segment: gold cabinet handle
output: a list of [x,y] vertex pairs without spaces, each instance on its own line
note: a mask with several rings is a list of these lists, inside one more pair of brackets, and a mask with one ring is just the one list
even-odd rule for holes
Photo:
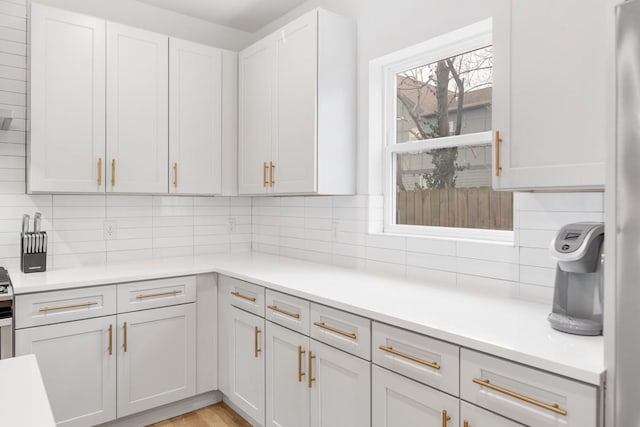
[[116,178],[115,174],[116,168],[116,160],[114,159],[112,159],[111,166],[111,186],[114,187],[116,182]]
[[442,427],[447,427],[448,421],[452,420],[451,419],[446,410],[443,410],[442,413]]
[[463,427],[471,427],[471,425],[469,421],[468,420],[464,420],[463,425]]
[[98,186],[102,186],[102,158],[100,158],[98,159],[97,168],[98,172],[97,173],[97,182]]
[[76,304],[72,304],[56,306],[51,306],[43,307],[39,309],[39,312],[45,312],[61,310],[69,309],[74,308],[80,308],[93,306],[98,304],[98,302],[93,301],[91,302],[85,302]]
[[176,161],[173,165],[173,173],[174,177],[173,182],[174,188],[176,188],[177,190],[178,184],[178,164]]
[[254,340],[255,338],[254,345],[254,354],[255,358],[259,358],[259,353],[262,351],[259,346],[259,334],[262,332],[259,327],[256,326],[254,330]]
[[548,404],[528,397],[519,393],[517,393],[507,389],[490,383],[490,380],[486,379],[482,379],[474,378],[473,381],[474,383],[514,398],[520,400],[563,416],[567,416],[567,411],[561,408],[560,408],[558,404]]
[[174,296],[179,294],[183,294],[181,290],[173,290],[171,291],[161,292],[149,294],[140,294],[136,296],[136,299],[143,299],[162,296],[170,296],[168,295]]
[[311,351],[309,351],[308,356],[308,388],[312,388],[314,380],[315,382],[316,380],[313,376],[313,360],[316,358]]
[[252,302],[256,302],[256,298],[244,295],[237,291],[234,291],[230,293],[232,295],[239,298]]
[[500,136],[500,131],[496,130],[495,133],[495,176],[500,176],[500,172],[502,168],[500,164],[500,145],[502,141],[502,139]]
[[300,314],[289,311],[281,308],[276,305],[269,305],[266,307],[274,311],[285,315],[293,318],[298,319],[300,318]]
[[275,165],[270,160],[269,165],[270,175],[269,186],[272,188],[275,182],[274,179],[274,171]]
[[339,329],[333,327],[323,322],[314,322],[314,325],[321,328],[338,334],[349,338],[355,340],[357,337],[356,333],[350,332],[346,332]]
[[269,182],[267,178],[267,174],[268,166],[266,162],[263,162],[263,187],[268,187],[266,186],[270,183]]
[[108,332],[109,336],[109,340],[108,351],[110,356],[112,355],[113,351],[113,325],[111,324],[110,323]]
[[384,346],[380,345],[379,349],[388,353],[404,358],[423,365],[439,370],[440,368],[440,363],[427,361],[405,353],[399,351],[390,346]]
[[123,327],[123,349],[125,353],[126,353],[128,349],[127,336],[127,322],[124,322]]
[[303,371],[302,373],[303,356],[306,352],[303,348],[302,346],[298,346],[298,381],[302,383],[302,378],[305,374]]

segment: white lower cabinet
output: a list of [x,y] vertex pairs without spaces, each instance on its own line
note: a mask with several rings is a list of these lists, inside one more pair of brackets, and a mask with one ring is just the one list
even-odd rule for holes
[[116,419],[116,316],[103,317],[16,330],[15,335],[16,355],[34,354],[37,359],[53,412],[57,424],[66,427],[92,426]]
[[267,387],[266,400],[266,427],[308,427],[310,422],[310,392],[308,378],[306,374],[308,367],[307,353],[309,349],[309,338],[303,335],[267,321],[266,326],[266,383]]
[[264,319],[231,306],[227,308],[227,318],[225,322],[227,336],[226,343],[227,347],[226,364],[228,371],[227,387],[228,399],[235,405],[249,416],[259,423],[263,423],[265,418],[265,357],[264,350]]
[[521,427],[523,425],[510,420],[475,406],[461,400],[460,409],[460,416],[461,422],[460,427]]
[[458,426],[459,400],[456,398],[380,367],[373,365],[372,370],[372,427],[451,427]]
[[196,316],[195,303],[135,312],[118,315],[118,339],[121,344],[118,354],[118,418],[189,397],[195,395],[196,371]]
[[371,381],[371,364],[367,361],[311,339],[310,342],[308,371],[306,375],[310,376],[311,386],[310,427],[369,427],[371,423],[370,411],[371,407],[370,393]]

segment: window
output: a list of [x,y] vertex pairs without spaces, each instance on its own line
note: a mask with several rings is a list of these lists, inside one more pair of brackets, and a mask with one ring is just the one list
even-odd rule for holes
[[385,87],[382,102],[384,122],[385,216],[384,231],[391,232],[509,241],[513,239],[513,194],[508,192],[497,192],[492,190],[492,134],[491,129],[493,66],[493,52],[491,44],[491,25],[489,20],[434,39],[377,61],[381,68],[381,79]]

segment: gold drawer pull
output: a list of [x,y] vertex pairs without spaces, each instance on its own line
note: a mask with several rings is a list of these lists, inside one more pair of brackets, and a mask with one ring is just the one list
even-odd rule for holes
[[259,334],[262,332],[260,328],[256,326],[254,330],[254,335],[255,339],[254,343],[255,347],[254,350],[254,354],[255,358],[259,358],[259,353],[262,351],[259,346]]
[[99,303],[94,301],[95,302],[87,302],[75,304],[62,305],[58,306],[43,307],[39,309],[39,312],[45,312],[61,310],[76,308],[90,307],[91,306],[96,305]]
[[338,334],[355,340],[357,337],[356,333],[350,332],[346,332],[333,327],[328,325],[323,322],[314,322],[314,325],[321,328],[325,329]]
[[111,323],[109,326],[109,340],[108,351],[110,356],[112,355],[113,351],[113,326]]
[[379,349],[388,353],[398,356],[429,367],[439,370],[440,368],[440,363],[427,361],[405,353],[399,351],[390,346],[379,346]]
[[266,307],[274,311],[285,315],[293,318],[298,319],[300,318],[300,314],[289,311],[281,308],[275,305],[269,305]]
[[255,302],[256,300],[256,298],[244,295],[237,291],[235,291],[231,292],[231,296],[232,295],[239,298],[244,299],[251,302]]
[[302,383],[302,378],[305,374],[303,371],[302,373],[303,356],[306,352],[303,348],[302,346],[298,346],[298,381]]
[[269,178],[269,187],[273,187],[274,183],[275,183],[273,175],[274,175],[274,170],[275,166],[271,160],[269,163],[269,171],[270,169]]
[[310,351],[309,350],[308,357],[308,388],[312,388],[314,380],[315,382],[316,380],[313,376],[313,360],[317,357]]
[[156,297],[163,296],[170,296],[168,295],[174,296],[182,293],[182,291],[180,290],[173,290],[171,291],[161,292],[149,294],[141,294],[136,296],[136,299],[143,299]]
[[126,353],[128,349],[128,343],[127,326],[127,322],[124,322],[123,325],[123,351]]
[[500,136],[500,131],[496,130],[498,131],[495,131],[495,175],[496,177],[500,176],[500,172],[502,168],[500,164],[500,145],[502,141],[502,139]]
[[548,410],[557,414],[565,416],[567,415],[567,411],[560,408],[558,404],[548,404],[528,397],[499,386],[490,383],[490,380],[486,379],[480,379],[474,378],[473,381],[474,383],[522,401],[526,402],[544,409]]
[[269,184],[267,177],[268,166],[266,162],[263,162],[263,187],[267,187]]
[[447,427],[448,423],[451,419],[446,410],[443,410],[442,413],[442,427]]
[[97,170],[98,168],[97,175],[97,182],[98,186],[102,186],[102,158],[100,158],[98,159]]
[[113,188],[116,184],[116,160],[114,159],[112,159],[111,168],[111,185]]

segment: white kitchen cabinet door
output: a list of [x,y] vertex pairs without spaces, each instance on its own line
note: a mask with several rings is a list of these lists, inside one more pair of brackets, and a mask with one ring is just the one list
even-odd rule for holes
[[264,193],[272,189],[270,185],[270,172],[271,150],[273,126],[272,122],[274,74],[274,45],[269,37],[239,53],[239,125],[238,156],[239,160],[238,175],[239,194],[257,194]]
[[310,396],[307,375],[307,352],[309,348],[309,338],[285,328],[270,322],[266,322],[266,427],[308,427],[310,420]]
[[463,401],[460,401],[460,416],[461,422],[460,427],[521,427],[523,425],[480,408]]
[[264,331],[264,319],[234,307],[228,307],[227,340],[228,382],[229,398],[231,402],[260,424],[264,425],[265,413],[265,372]]
[[310,423],[311,427],[333,427],[337,426],[362,427],[370,427],[371,391],[371,373],[370,363],[357,357],[311,339],[309,357],[312,357],[307,374],[311,376],[312,381],[311,394],[311,414]]
[[493,0],[493,37],[494,63],[493,104],[493,131],[500,134],[499,153],[494,158],[501,168],[497,177],[494,172],[493,187],[499,189],[604,188],[605,144],[607,140],[607,81],[614,78],[607,71],[612,58],[610,52],[610,28],[606,23],[614,14],[609,1],[586,3],[580,0],[544,0],[531,2],[512,0]]
[[372,371],[372,409],[372,427],[458,427],[459,400],[449,395],[377,366],[373,364]]
[[98,318],[17,330],[15,334],[16,356],[35,353],[57,425],[68,427],[97,425],[116,419],[116,413],[116,316]]
[[318,17],[315,13],[306,15],[281,29],[275,41],[276,73],[274,105],[274,116],[273,143],[272,148],[274,193],[311,193],[316,191],[317,163],[316,123],[318,60]]
[[29,192],[77,192],[88,193],[105,191],[105,20],[31,3],[30,88],[31,117],[28,156],[28,172],[27,183]]
[[122,417],[189,397],[195,395],[196,375],[196,311],[194,303],[134,312],[118,315],[118,341],[120,345],[118,349],[118,417]]
[[169,56],[169,103],[170,131],[169,139],[170,155],[170,175],[169,192],[177,194],[194,194],[209,195],[220,194],[222,190],[222,50],[182,40],[171,38]]
[[168,36],[161,35],[109,22],[107,26],[107,169],[107,191],[121,193],[168,193]]

